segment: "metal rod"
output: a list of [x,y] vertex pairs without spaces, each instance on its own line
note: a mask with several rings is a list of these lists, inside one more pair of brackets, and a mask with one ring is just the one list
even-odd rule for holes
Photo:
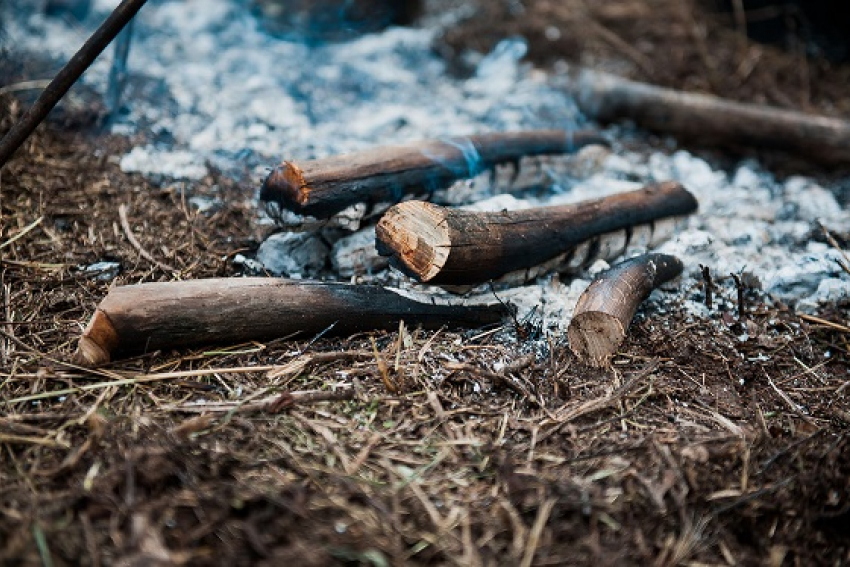
[[16,151],[43,120],[85,71],[115,37],[145,4],[147,0],[123,0],[71,59],[59,72],[17,124],[0,141],[0,167],[1,169]]

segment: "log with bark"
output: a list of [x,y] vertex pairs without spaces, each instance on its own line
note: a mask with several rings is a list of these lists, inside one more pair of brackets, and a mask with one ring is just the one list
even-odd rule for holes
[[850,121],[749,103],[736,102],[714,96],[683,92],[628,80],[611,74],[575,67],[562,79],[556,79],[575,98],[580,109],[589,116],[602,122],[631,120],[640,126],[653,130],[695,140],[701,143],[736,148],[783,150],[821,164],[850,166]]
[[648,297],[653,289],[679,276],[683,269],[681,261],[676,257],[664,254],[647,254],[623,261],[602,273],[592,282],[579,298],[568,328],[569,347],[579,359],[591,366],[604,366],[616,352],[625,339],[626,333],[641,302]]
[[619,256],[631,245],[653,246],[669,235],[667,225],[697,210],[697,202],[693,195],[676,182],[664,182],[633,191],[575,204],[511,211],[480,213],[447,208],[420,201],[408,201],[392,207],[380,220],[376,230],[378,252],[390,257],[390,264],[418,281],[449,286],[475,285],[510,274],[510,278],[529,280],[547,271],[575,272],[598,259],[609,259]]
[[519,162],[522,157],[571,153],[589,144],[608,144],[600,134],[590,131],[543,130],[485,134],[437,140],[428,140],[402,145],[376,148],[346,155],[313,160],[298,164],[286,160],[273,170],[262,185],[260,200],[298,214],[327,219],[354,204],[363,203],[370,207],[395,203],[409,196],[423,196],[448,186],[452,181],[472,177],[498,164]]
[[397,328],[400,320],[430,328],[446,325],[479,326],[499,322],[504,313],[500,305],[471,306],[452,304],[435,304],[419,302],[382,287],[268,278],[220,278],[203,280],[139,284],[113,288],[98,306],[79,341],[76,358],[79,363],[89,365],[103,364],[119,356],[169,348],[268,340],[290,336],[309,336],[330,329],[335,335],[367,330]]

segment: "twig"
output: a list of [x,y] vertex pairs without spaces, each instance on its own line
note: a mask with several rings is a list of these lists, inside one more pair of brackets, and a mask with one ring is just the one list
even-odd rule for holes
[[615,390],[606,395],[596,399],[579,402],[556,411],[557,421],[553,427],[538,437],[538,445],[548,438],[558,433],[571,422],[578,418],[595,412],[608,407],[630,394],[644,378],[653,372],[658,366],[658,360],[653,360],[630,380]]
[[529,533],[529,536],[520,565],[522,567],[530,567],[533,561],[535,552],[539,543],[542,532],[551,514],[553,508],[557,501],[555,498],[549,498],[543,502],[538,509],[535,521]]
[[35,228],[44,220],[44,216],[40,216],[40,217],[25,227],[19,232],[14,236],[2,243],[0,243],[0,250],[10,245],[28,233]]
[[506,374],[489,371],[472,364],[464,363],[446,363],[445,368],[453,372],[468,372],[475,375],[495,381],[504,385],[524,398],[531,400],[532,397],[525,387],[515,382]]
[[127,63],[133,31],[133,22],[131,19],[118,36],[116,40],[112,64],[109,73],[106,97],[110,121],[114,121],[117,117],[120,109],[120,103],[124,88],[127,76]]
[[271,370],[276,366],[258,366],[227,368],[216,368],[142,375],[68,388],[24,396],[1,401],[0,404],[10,405],[22,402],[47,399],[116,386],[135,385],[159,381],[181,378],[205,376],[221,373],[238,373],[265,372]]
[[820,226],[829,244],[835,248],[844,258],[844,262],[837,260],[838,265],[847,273],[850,274],[850,258],[824,225],[821,224]]
[[741,277],[734,273],[730,273],[731,276],[735,284],[737,292],[738,313],[739,319],[743,320],[746,316],[745,291],[745,287]]
[[33,437],[10,434],[0,433],[0,444],[8,443],[13,444],[31,444],[54,448],[68,448],[68,445],[46,438]]
[[845,333],[850,333],[850,327],[821,318],[816,316],[805,314],[798,314],[798,317],[803,320],[813,323],[820,324]]
[[130,243],[139,253],[142,257],[161,269],[169,272],[176,273],[180,271],[171,266],[156,259],[148,252],[144,248],[134,235],[129,223],[127,215],[127,205],[121,204],[118,209],[120,221],[123,230]]
[[0,88],[0,95],[29,90],[40,90],[45,88],[50,84],[50,80],[30,80],[26,81],[22,81],[1,87]]
[[711,277],[710,268],[707,266],[700,265],[700,267],[704,283],[705,295],[705,304],[708,309],[712,309],[713,305],[713,288],[714,284]]
[[795,402],[782,390],[775,384],[765,370],[764,372],[770,386],[779,396],[788,407],[797,415],[809,424],[814,424],[813,420],[803,412],[803,408]]

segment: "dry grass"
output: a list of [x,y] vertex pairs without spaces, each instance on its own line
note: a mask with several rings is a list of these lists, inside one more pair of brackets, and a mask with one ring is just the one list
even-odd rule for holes
[[[231,256],[258,243],[249,189],[221,177],[161,188],[120,172],[112,159],[127,142],[55,125],[39,132],[3,171],[0,186],[0,561],[24,565],[323,564],[400,565],[404,564],[513,565],[614,564],[839,564],[850,561],[846,534],[850,525],[850,348],[845,311],[827,309],[813,320],[754,299],[744,321],[722,300],[711,319],[694,319],[675,309],[663,317],[640,315],[612,368],[596,371],[577,364],[560,337],[520,340],[510,325],[496,333],[401,330],[342,338],[231,345],[202,351],[158,352],[90,371],[70,365],[75,339],[108,285],[80,268],[108,258],[121,264],[118,283],[236,275]],[[9,97],[0,99],[0,132],[21,109]],[[194,194],[219,199],[221,204],[203,215],[187,203]],[[735,297],[731,283],[719,296]]]

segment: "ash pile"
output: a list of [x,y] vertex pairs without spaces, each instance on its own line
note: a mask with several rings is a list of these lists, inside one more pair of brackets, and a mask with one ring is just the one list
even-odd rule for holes
[[[614,244],[599,242],[565,260],[572,270],[566,278],[554,264],[494,286],[501,298],[518,306],[520,318],[536,312],[544,328],[564,330],[582,289],[615,258],[652,250],[677,256],[684,264],[683,279],[664,293],[653,293],[652,302],[684,304],[696,316],[707,316],[706,287],[719,286],[719,299],[733,309],[735,273],[760,300],[782,302],[803,311],[850,299],[846,260],[830,236],[850,234],[850,214],[840,198],[850,184],[846,178],[827,184],[803,175],[779,179],[754,159],[720,163],[679,148],[673,138],[653,138],[628,123],[598,129],[598,141],[547,155],[517,155],[490,163],[475,138],[497,133],[559,131],[567,138],[595,127],[594,96],[567,64],[548,74],[525,62],[527,46],[522,37],[506,38],[489,53],[464,53],[473,74],[459,78],[432,47],[440,31],[466,15],[463,4],[417,17],[418,3],[383,11],[362,9],[378,2],[353,2],[353,13],[323,9],[339,2],[294,2],[298,9],[281,10],[282,2],[207,1],[151,2],[136,16],[123,95],[111,114],[109,128],[138,142],[121,160],[122,170],[142,173],[167,185],[200,178],[214,170],[241,180],[270,234],[256,251],[235,257],[245,273],[390,285],[414,293],[454,297],[440,288],[419,285],[389,264],[375,245],[375,226],[385,209],[396,201],[416,197],[469,211],[518,213],[540,207],[573,205],[667,182],[681,183],[699,202],[699,209],[641,238],[622,237]],[[449,161],[420,148],[421,155],[453,174],[423,181],[410,195],[391,183],[379,198],[362,199],[321,216],[308,214],[260,192],[280,164],[304,165],[358,152],[390,153],[427,139],[457,151]],[[96,0],[55,18],[33,3],[9,16],[19,23],[7,30],[6,45],[66,61],[116,2]],[[104,56],[84,75],[83,85],[102,93],[108,88],[111,60]],[[492,288],[487,284],[464,288],[467,297],[492,300]],[[228,204],[189,198],[201,211]]]

